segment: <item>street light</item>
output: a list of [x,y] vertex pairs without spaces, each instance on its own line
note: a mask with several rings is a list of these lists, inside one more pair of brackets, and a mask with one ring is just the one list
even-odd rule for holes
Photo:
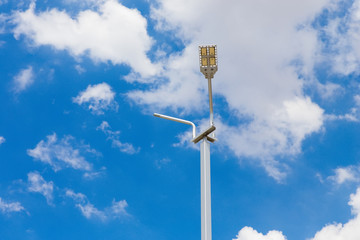
[[216,45],[211,45],[207,46],[199,46],[200,71],[204,74],[205,77],[208,81],[209,103],[210,113],[210,125],[214,125],[213,120],[213,113],[212,92],[212,87],[211,80],[214,76],[218,69],[217,62],[217,49]]
[[210,127],[196,136],[196,127],[194,123],[190,121],[172,117],[156,113],[154,113],[154,116],[165,119],[191,125],[193,130],[193,135],[192,142],[196,143],[200,142],[201,188],[201,240],[212,240],[211,217],[211,192],[210,169],[210,142],[214,143],[217,140],[214,135],[215,128],[213,120],[214,116],[213,115],[212,88],[211,81],[218,69],[217,62],[217,49],[216,45],[208,45],[206,46],[199,46],[199,50],[200,70],[208,81],[209,100],[210,118]]

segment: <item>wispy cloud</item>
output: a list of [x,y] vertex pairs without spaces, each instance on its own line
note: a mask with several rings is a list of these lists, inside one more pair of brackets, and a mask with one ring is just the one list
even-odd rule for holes
[[34,83],[34,77],[35,77],[32,66],[30,66],[26,68],[21,70],[13,79],[13,90],[15,93],[19,93],[25,90],[31,85]]
[[113,199],[111,206],[105,210],[105,211],[109,217],[116,219],[122,219],[122,218],[130,216],[126,209],[128,206],[128,204],[126,200],[115,201],[115,199]]
[[77,143],[73,137],[69,135],[59,139],[58,138],[55,132],[51,135],[48,135],[46,140],[41,140],[34,149],[28,149],[27,154],[37,160],[50,165],[54,171],[58,171],[64,168],[71,168],[79,170],[87,171],[91,171],[93,169],[92,164],[87,161],[83,155],[84,154],[97,152],[93,149],[92,149],[87,145]]
[[51,205],[52,205],[53,201],[53,195],[54,185],[52,181],[49,182],[45,181],[43,177],[37,172],[31,172],[29,173],[28,174],[28,188],[27,188],[29,192],[34,192],[42,194],[46,199],[48,204]]
[[90,110],[95,114],[99,115],[104,114],[105,109],[106,110],[111,109],[117,110],[118,106],[118,105],[114,99],[115,95],[115,92],[113,92],[110,86],[106,83],[99,83],[101,84],[93,85],[89,85],[86,90],[83,91],[79,93],[77,97],[73,98],[73,102],[78,104],[81,105],[88,105],[89,110]]
[[90,203],[88,199],[84,194],[80,193],[76,193],[72,190],[67,190],[66,192],[66,196],[74,200],[76,206],[87,219],[98,219],[102,221],[104,221],[114,219],[123,218],[129,215],[126,210],[126,209],[128,205],[126,201],[125,200],[117,201],[113,200],[111,206],[107,208],[106,207],[103,211],[98,209],[91,203]]
[[[0,34],[3,34],[5,31],[5,26],[6,22],[8,19],[8,18],[5,14],[1,13],[0,16]],[[0,5],[3,4],[4,2],[2,3],[1,0],[0,1]],[[1,43],[0,45],[1,47]]]
[[76,65],[75,68],[79,74],[81,74],[85,72],[86,72],[86,68],[85,70],[82,66],[81,68],[81,65]]
[[21,204],[20,202],[8,202],[4,201],[0,196],[0,210],[1,212],[7,214],[5,213],[18,212],[25,211],[25,209]]
[[326,114],[325,117],[326,120],[334,121],[335,120],[339,120],[353,122],[359,122],[360,120],[360,95],[358,94],[357,94],[353,96],[353,100],[354,104],[353,106],[347,113],[339,115],[331,114]]
[[67,190],[66,192],[66,196],[73,199],[75,201],[76,205],[84,216],[89,219],[92,218],[99,218],[100,220],[104,220],[107,218],[106,217],[105,213],[101,211],[94,207],[94,205],[90,203],[85,195],[81,193],[75,193],[75,192],[71,190]]
[[93,180],[102,176],[105,175],[106,171],[106,167],[102,166],[104,167],[102,167],[97,171],[85,172],[83,175],[84,179],[89,180]]
[[128,143],[124,143],[119,140],[120,131],[112,131],[110,126],[107,121],[103,121],[100,126],[97,127],[97,130],[102,130],[100,131],[104,132],[108,139],[112,142],[112,146],[119,149],[122,152],[129,154],[134,154],[140,151],[140,148],[135,148],[132,144]]
[[154,163],[157,169],[161,169],[168,165],[171,161],[169,158],[162,158],[164,159],[157,160],[156,159]]
[[[80,12],[74,20],[67,12],[52,9],[37,13],[35,13],[35,4],[31,4],[30,8],[25,11],[18,11],[13,14],[14,32],[15,37],[18,38],[22,35],[31,40],[32,44],[36,46],[50,45],[59,50],[67,50],[71,54],[75,56],[87,55],[95,62],[111,62],[114,64],[124,64],[128,65],[137,72],[144,76],[156,74],[158,67],[152,64],[146,54],[150,49],[153,43],[152,39],[147,32],[147,21],[138,10],[125,7],[117,1],[111,0],[100,1],[96,11],[88,10]],[[69,2],[75,2],[72,0],[66,0]],[[88,0],[86,2],[96,2]]]
[[0,136],[0,145],[4,143],[6,140],[3,136]]

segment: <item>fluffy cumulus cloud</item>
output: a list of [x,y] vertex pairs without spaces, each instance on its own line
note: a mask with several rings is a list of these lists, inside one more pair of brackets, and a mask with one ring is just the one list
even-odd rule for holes
[[[179,38],[183,39],[186,44],[182,52],[174,54],[164,61],[165,71],[162,76],[165,80],[157,82],[148,89],[143,91],[138,90],[128,93],[129,98],[140,104],[159,109],[170,109],[185,114],[195,110],[207,111],[207,81],[199,74],[197,48],[199,44],[216,43],[218,47],[219,69],[213,80],[214,96],[224,97],[230,110],[238,119],[239,124],[228,125],[227,121],[223,122],[223,131],[232,133],[222,139],[218,131],[220,142],[224,143],[238,156],[259,160],[271,175],[280,181],[286,174],[286,166],[280,170],[277,156],[295,155],[301,151],[301,144],[305,137],[321,129],[324,119],[324,111],[305,94],[304,85],[315,83],[313,69],[319,44],[317,33],[310,24],[328,3],[328,0],[313,1],[309,0],[298,0],[294,1],[278,0],[269,2],[248,0],[223,2],[219,0],[201,1],[158,0],[157,4],[152,7],[152,18],[156,20],[158,31],[170,31]],[[336,87],[332,86],[328,92]],[[216,122],[218,126],[222,123]]]
[[339,223],[335,223],[327,225],[318,232],[317,232],[312,240],[355,240],[360,239],[360,227],[359,229],[360,223],[360,188],[358,188],[355,194],[351,194],[349,204],[351,207],[354,217],[344,224]]
[[4,201],[0,196],[0,212],[7,214],[13,212],[18,212],[25,211],[25,209],[21,204],[20,202],[12,202]]
[[87,145],[82,144],[78,144],[72,136],[65,136],[59,140],[55,132],[51,135],[47,136],[46,140],[42,140],[38,143],[34,149],[28,149],[27,154],[32,157],[36,160],[47,164],[51,166],[54,171],[58,171],[65,168],[72,168],[77,170],[88,171],[92,171],[93,168],[91,163],[88,162],[83,155],[84,154],[89,153],[93,154],[97,152],[92,149]]
[[[340,223],[336,223],[328,224],[315,234],[315,236],[308,240],[356,240],[360,239],[360,188],[358,188],[355,194],[351,194],[349,203],[348,203],[351,207],[351,211],[354,217],[344,224]],[[262,234],[250,227],[245,227],[238,232],[237,238],[232,240],[286,240],[287,238],[279,231],[274,230],[269,232],[265,235]]]
[[53,195],[54,185],[52,181],[49,182],[45,181],[43,177],[37,172],[31,172],[29,173],[28,174],[28,191],[42,194],[46,199],[48,204],[52,204],[53,199]]
[[129,154],[134,154],[140,151],[140,148],[137,148],[132,145],[133,144],[121,142],[119,139],[120,131],[112,131],[110,126],[108,122],[104,121],[103,121],[100,126],[97,127],[97,130],[101,130],[107,137],[107,139],[111,141],[113,147],[116,148],[117,148],[122,152]]
[[274,231],[269,231],[266,235],[262,235],[264,234],[258,232],[252,228],[250,227],[244,227],[244,228],[240,230],[238,234],[236,239],[232,239],[235,240],[284,240],[288,239],[281,233],[283,232],[272,230]]
[[89,202],[88,198],[84,194],[80,193],[75,193],[72,189],[71,191],[70,189],[66,191],[66,196],[74,200],[76,206],[87,219],[98,219],[102,221],[103,221],[125,217],[129,215],[126,210],[126,209],[128,205],[126,201],[126,200],[117,201],[113,200],[111,206],[102,210],[97,209],[93,204]]
[[0,136],[0,145],[4,143],[6,140],[3,136]]
[[19,93],[25,90],[31,85],[33,84],[34,80],[34,75],[33,68],[30,66],[26,68],[21,70],[13,79],[13,90],[15,93]]
[[73,102],[74,102],[80,105],[88,105],[88,109],[93,113],[99,115],[104,113],[104,110],[112,109],[117,110],[118,106],[118,105],[114,99],[115,95],[115,92],[113,92],[110,86],[106,83],[99,83],[101,84],[94,85],[90,85],[83,91],[79,93],[77,97],[73,98]]
[[155,74],[159,68],[150,61],[146,55],[154,42],[147,32],[147,22],[137,9],[130,9],[124,6],[115,0],[107,0],[101,1],[97,8],[97,11],[87,10],[79,12],[75,19],[64,11],[56,9],[51,9],[41,12],[36,12],[35,8],[35,4],[31,4],[29,9],[25,11],[18,11],[13,14],[12,21],[15,26],[13,30],[15,37],[18,38],[22,35],[28,39],[35,46],[49,45],[58,50],[66,50],[75,56],[87,55],[96,62],[110,62],[114,64],[127,64],[136,72],[144,76],[149,76]]
[[280,163],[274,158],[285,153],[293,155],[301,152],[301,142],[307,135],[320,130],[323,119],[322,115],[323,110],[315,104],[311,102],[309,98],[297,98],[292,101],[284,101],[283,106],[272,113],[265,119],[255,119],[251,122],[242,126],[228,126],[219,122],[219,128],[218,136],[221,140],[220,144],[230,148],[238,157],[248,157],[254,159],[258,159],[270,176],[279,181],[281,181],[286,175],[286,164]]

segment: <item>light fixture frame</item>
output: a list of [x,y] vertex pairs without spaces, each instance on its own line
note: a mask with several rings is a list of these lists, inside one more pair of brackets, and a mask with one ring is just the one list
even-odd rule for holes
[[[218,64],[217,49],[217,45],[201,45],[203,46],[199,46],[199,56],[200,72],[203,73],[206,79],[212,79],[217,71],[218,69]],[[216,59],[215,60],[215,64],[210,64],[212,58]],[[211,48],[214,48],[214,54],[211,54],[210,51]],[[206,54],[203,54],[201,50],[206,49]],[[204,66],[203,62],[206,58],[206,63]]]

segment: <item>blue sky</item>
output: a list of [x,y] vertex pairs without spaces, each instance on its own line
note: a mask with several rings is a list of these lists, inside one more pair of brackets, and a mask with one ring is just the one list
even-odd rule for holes
[[158,0],[150,1],[86,0],[22,1],[0,0],[0,239],[127,239],[200,239],[200,175],[199,148],[191,142],[191,130],[189,126],[153,117],[152,113],[157,112],[194,121],[199,131],[208,127],[207,82],[199,71],[198,45],[218,44],[219,69],[213,80],[215,123],[218,141],[211,145],[213,239],[256,240],[321,240],[360,239],[360,167],[359,163],[360,81],[360,1],[310,0],[237,1],[203,0]]

